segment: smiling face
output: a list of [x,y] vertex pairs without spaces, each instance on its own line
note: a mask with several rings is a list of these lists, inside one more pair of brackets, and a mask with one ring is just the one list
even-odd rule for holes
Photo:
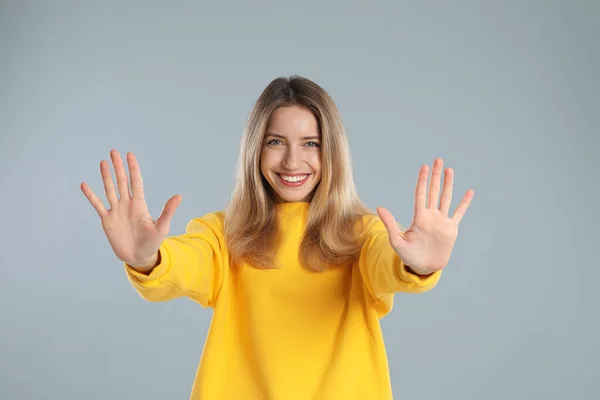
[[278,108],[271,114],[262,145],[260,165],[262,174],[268,182],[275,193],[279,202],[292,202],[309,201],[321,178],[321,136],[318,122],[312,112],[306,108],[297,106]]

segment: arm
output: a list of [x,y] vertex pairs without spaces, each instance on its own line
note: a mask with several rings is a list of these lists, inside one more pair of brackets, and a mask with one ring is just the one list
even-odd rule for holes
[[186,296],[199,303],[204,307],[214,307],[224,274],[224,261],[222,246],[224,242],[222,232],[222,221],[218,214],[208,214],[203,217],[194,219],[188,223],[185,234],[166,238],[161,245],[154,268],[134,267],[125,263],[125,271],[130,282],[143,299],[153,302],[164,301]]

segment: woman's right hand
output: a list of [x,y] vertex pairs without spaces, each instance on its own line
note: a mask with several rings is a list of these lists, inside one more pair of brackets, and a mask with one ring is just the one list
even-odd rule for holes
[[110,209],[106,209],[102,202],[84,181],[81,185],[81,189],[100,217],[103,229],[113,250],[118,258],[132,267],[141,271],[148,272],[157,265],[159,255],[158,250],[169,233],[171,221],[174,213],[181,201],[181,196],[177,195],[170,198],[165,205],[159,217],[156,221],[150,215],[144,197],[142,177],[137,160],[133,153],[127,153],[127,161],[129,168],[131,182],[128,181],[123,161],[117,150],[112,150],[110,154],[114,167],[118,187],[119,197],[113,183],[108,162],[102,159],[100,165],[101,174]]

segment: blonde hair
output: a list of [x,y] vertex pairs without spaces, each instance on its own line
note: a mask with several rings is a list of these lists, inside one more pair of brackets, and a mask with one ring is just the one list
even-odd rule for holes
[[270,186],[261,174],[260,165],[260,155],[265,132],[272,112],[279,107],[300,106],[307,108],[316,117],[321,134],[321,163],[322,177],[313,194],[309,206],[307,226],[299,251],[300,260],[303,265],[316,271],[323,271],[326,265],[339,265],[356,259],[362,245],[359,231],[363,216],[373,214],[359,198],[354,182],[348,140],[336,105],[324,89],[309,79],[295,75],[288,78],[280,77],[271,81],[258,98],[246,122],[240,145],[240,151],[235,184],[225,215],[225,235],[231,262],[235,263],[243,260],[258,268],[275,268],[274,251],[277,245],[277,235],[276,200]]

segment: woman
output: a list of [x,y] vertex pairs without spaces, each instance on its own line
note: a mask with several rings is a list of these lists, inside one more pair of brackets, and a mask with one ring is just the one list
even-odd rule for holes
[[374,214],[359,199],[353,182],[347,138],[335,103],[321,87],[304,77],[277,78],[266,87],[251,112],[242,139],[236,185],[227,209],[190,220],[184,235],[168,237],[170,222],[182,197],[173,196],[155,222],[147,211],[139,166],[133,153],[126,154],[131,178],[130,186],[119,153],[111,151],[120,197],[114,188],[107,161],[101,161],[101,172],[110,207],[108,211],[84,182],[81,189],[99,214],[110,245],[123,264],[130,282],[140,295],[148,301],[164,301],[185,296],[215,311],[190,398],[196,399],[391,399],[392,391],[384,343],[379,319],[391,311],[395,292],[421,293],[435,287],[452,251],[460,222],[474,193],[469,190],[452,217],[448,217],[453,179],[452,170],[446,169],[439,207],[438,199],[443,160],[435,160],[427,198],[428,165],[421,167],[416,188],[414,217],[410,228],[402,233],[390,212],[380,206]]

